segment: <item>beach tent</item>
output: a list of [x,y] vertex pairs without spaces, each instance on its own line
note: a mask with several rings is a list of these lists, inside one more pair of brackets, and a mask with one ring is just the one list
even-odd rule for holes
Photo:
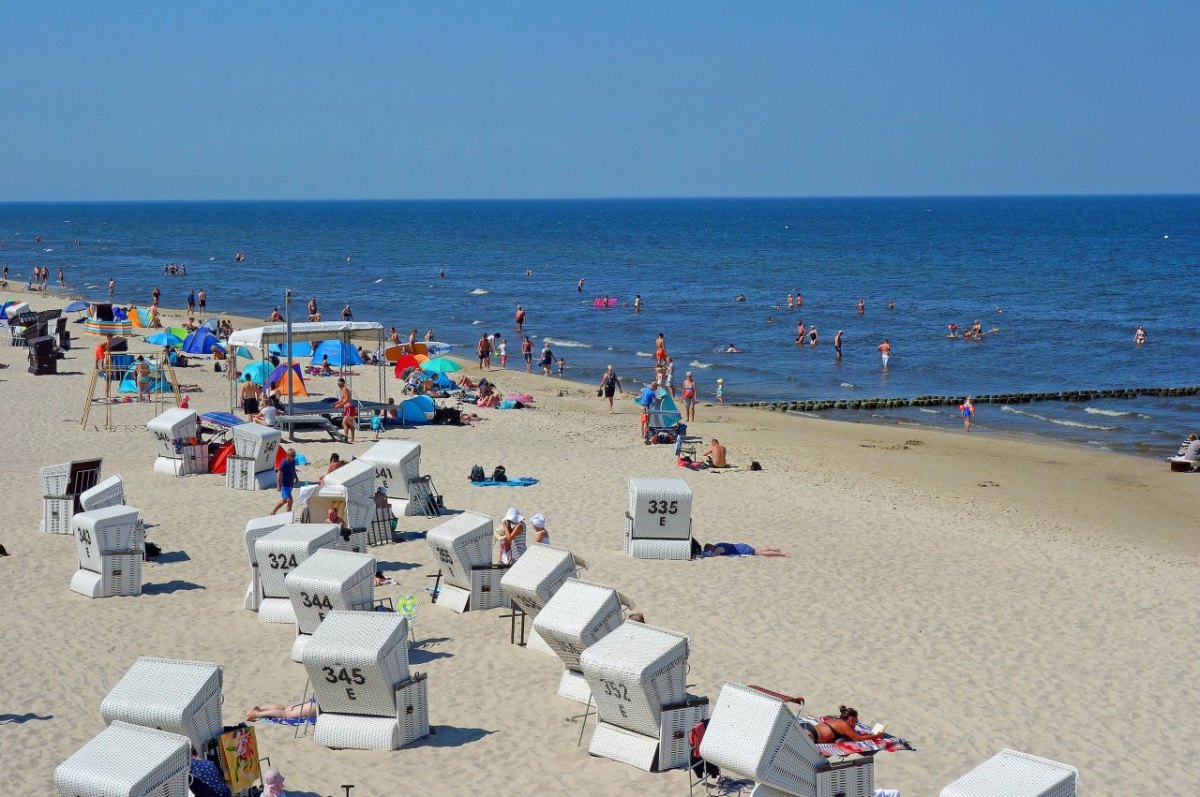
[[270,363],[266,361],[259,361],[250,363],[241,369],[241,380],[249,379],[265,387],[270,384],[268,378],[272,369]]
[[191,355],[210,355],[214,345],[224,351],[216,337],[206,328],[202,327],[185,338],[182,348],[183,353]]
[[[311,343],[306,341],[293,341],[291,348],[291,355],[293,358],[304,357],[310,357],[314,351]],[[284,356],[285,354],[286,344],[281,344],[277,343],[269,345],[269,351],[273,354]]]
[[419,395],[406,399],[400,403],[397,413],[398,417],[406,425],[418,425],[427,424],[432,421],[436,408],[435,402],[427,396]]
[[[136,365],[131,366],[126,370],[119,387],[119,392],[123,393],[138,394]],[[151,393],[157,392],[164,393],[172,391],[172,386],[166,377],[159,372],[154,365],[150,365],[152,382],[150,388]]]
[[137,309],[135,314],[137,318],[130,318],[134,325],[149,328],[152,324],[152,312],[148,309]]
[[658,388],[655,394],[655,400],[652,404],[649,413],[651,426],[657,428],[666,428],[674,426],[680,422],[681,416],[674,401],[669,392],[662,388]]
[[329,364],[334,367],[342,367],[362,364],[363,360],[359,355],[355,346],[347,342],[335,340],[323,340],[314,347],[311,361],[312,365],[321,365],[323,357],[328,357]]
[[281,394],[297,396],[309,396],[306,388],[299,365],[293,362],[291,368],[290,376],[285,364],[281,364],[272,371],[268,378],[267,385],[273,382],[277,382],[276,388]]
[[201,327],[209,330],[212,332],[216,332],[219,326],[219,322],[217,318],[213,317],[206,320],[200,325]]

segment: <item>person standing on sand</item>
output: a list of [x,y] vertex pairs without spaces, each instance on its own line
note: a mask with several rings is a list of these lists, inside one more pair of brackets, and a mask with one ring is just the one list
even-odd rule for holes
[[970,396],[968,396],[963,404],[959,406],[964,422],[964,431],[969,433],[971,424],[975,414],[975,409]]
[[518,304],[516,309],[514,318],[516,326],[516,330],[518,333],[522,333],[526,318],[526,314],[521,304]]
[[883,369],[887,371],[889,364],[891,347],[889,339],[884,339],[882,343],[877,348],[881,355]]
[[197,295],[199,312],[202,314],[206,313],[207,296],[206,292],[202,287]]
[[698,390],[696,382],[694,381],[692,372],[687,372],[682,387],[682,397],[684,404],[684,422],[691,423],[695,421],[695,408],[697,400]]
[[477,353],[480,370],[490,370],[490,363],[491,345],[489,335],[482,334],[477,344]]
[[339,390],[339,399],[333,404],[333,408],[342,410],[342,428],[348,443],[354,443],[357,426],[357,408],[354,403],[351,392],[344,378],[339,378],[338,382]]
[[839,329],[835,336],[834,340],[835,360],[840,361],[842,356],[842,349],[843,331]]
[[277,476],[277,488],[280,493],[280,499],[269,514],[274,515],[280,509],[285,507],[289,514],[292,510],[293,500],[292,492],[296,481],[296,450],[292,448],[288,450],[287,455],[276,470]]
[[610,414],[614,413],[613,404],[613,397],[618,390],[623,397],[624,392],[619,379],[611,363],[607,368],[602,377],[599,387],[601,396],[606,400]]

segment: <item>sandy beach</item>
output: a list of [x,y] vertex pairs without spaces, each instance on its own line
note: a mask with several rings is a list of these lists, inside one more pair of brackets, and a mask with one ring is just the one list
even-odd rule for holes
[[[1196,743],[1186,729],[1168,751],[1146,750],[1140,743],[1200,714],[1194,675],[1200,644],[1195,628],[1200,581],[1200,475],[1170,473],[1165,463],[1006,438],[796,418],[759,410],[701,405],[692,433],[726,443],[735,470],[692,472],[677,468],[668,448],[641,445],[630,394],[608,415],[592,386],[510,370],[491,374],[505,391],[534,394],[534,410],[483,410],[476,426],[388,430],[384,438],[420,441],[423,466],[451,506],[501,517],[509,506],[546,514],[553,540],[588,561],[587,577],[629,594],[652,624],[689,634],[691,692],[715,698],[726,679],[805,696],[809,713],[832,713],[845,703],[912,742],[919,751],[878,755],[875,783],[911,797],[931,794],[1001,748],[1013,748],[1078,766],[1081,794],[1095,795],[1188,794],[1200,787]],[[237,723],[254,704],[299,701],[307,677],[289,658],[294,628],[263,624],[241,606],[249,571],[241,535],[247,519],[269,513],[277,494],[229,490],[217,475],[174,478],[154,471],[149,405],[114,406],[115,432],[80,427],[96,339],[82,337],[52,377],[27,374],[24,348],[0,349],[0,400],[6,408],[2,544],[12,553],[0,563],[8,599],[0,666],[10,679],[0,725],[0,794],[51,795],[53,769],[104,727],[99,703],[138,655],[213,661],[224,667],[224,722]],[[417,617],[414,668],[428,674],[431,737],[397,752],[332,751],[279,725],[256,724],[261,752],[287,776],[288,794],[341,794],[340,784],[356,784],[355,797],[404,793],[679,795],[687,789],[684,771],[652,774],[596,757],[577,746],[579,706],[556,696],[559,662],[509,643],[509,622],[496,611],[459,614],[425,603]],[[39,466],[92,456],[104,457],[104,474],[124,477],[127,504],[139,508],[166,561],[146,564],[142,597],[88,600],[67,588],[77,562],[72,538],[39,533]],[[620,551],[629,477],[684,477],[694,489],[694,536],[784,548],[792,556],[677,562],[633,560]],[[375,595],[423,594],[436,567],[426,542],[415,540],[371,550],[398,585],[378,588]],[[229,409],[228,381],[205,361],[178,372],[180,381],[200,385],[190,405],[200,411]],[[368,431],[352,447],[307,433],[294,446],[309,459],[301,477],[316,479],[330,454],[357,455],[372,445]],[[524,489],[478,489],[466,479],[474,463],[541,480]],[[436,520],[402,517],[400,530],[424,531]],[[329,396],[335,380],[312,379],[309,391]],[[57,306],[55,297],[27,296],[35,310]],[[235,318],[237,328],[262,322]]]

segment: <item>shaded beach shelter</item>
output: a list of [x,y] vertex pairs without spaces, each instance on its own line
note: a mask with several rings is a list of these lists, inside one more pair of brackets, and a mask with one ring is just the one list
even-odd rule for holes
[[[307,341],[294,341],[291,346],[291,357],[295,358],[300,357],[310,357],[313,353],[313,348],[311,343]],[[269,346],[269,351],[274,354],[281,356],[286,356],[286,344],[280,344],[276,343]]]
[[123,320],[88,317],[85,322],[84,333],[105,336],[124,336],[131,333],[132,325],[127,318]]
[[452,373],[461,370],[461,366],[452,360],[441,357],[426,361],[420,365],[425,372],[441,374]]
[[427,396],[419,395],[407,399],[401,402],[397,411],[398,417],[407,425],[418,425],[427,424],[432,421],[436,408],[435,402]]
[[343,367],[363,364],[355,346],[347,342],[335,340],[326,340],[320,342],[313,350],[311,364],[320,366],[323,357],[328,357],[329,364],[334,367]]
[[145,342],[159,346],[167,346],[178,347],[184,342],[181,338],[168,331],[164,331],[147,337]]
[[178,337],[181,341],[186,338],[189,333],[185,327],[180,326],[166,327],[165,330]]
[[182,350],[185,354],[194,355],[211,355],[212,349],[215,346],[224,351],[218,340],[209,329],[202,327],[186,337],[182,345]]
[[[155,393],[164,393],[172,391],[172,386],[168,379],[151,363],[150,368],[151,381],[150,392]],[[137,394],[138,390],[136,370],[136,364],[127,368],[119,386],[119,392]]]
[[267,380],[268,387],[271,382],[277,382],[276,387],[279,392],[285,395],[300,396],[309,396],[298,364],[292,362],[290,374],[286,364],[278,365],[270,374]]

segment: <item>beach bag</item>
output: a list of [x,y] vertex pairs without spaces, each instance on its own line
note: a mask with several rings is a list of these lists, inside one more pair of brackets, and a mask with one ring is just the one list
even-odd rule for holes
[[470,472],[469,480],[474,483],[483,482],[487,480],[486,475],[481,465],[476,464],[472,468]]
[[507,482],[506,469],[501,465],[497,465],[493,471],[491,480],[495,482]]
[[752,471],[762,471],[763,469],[760,463],[757,461],[752,460],[749,469]]

